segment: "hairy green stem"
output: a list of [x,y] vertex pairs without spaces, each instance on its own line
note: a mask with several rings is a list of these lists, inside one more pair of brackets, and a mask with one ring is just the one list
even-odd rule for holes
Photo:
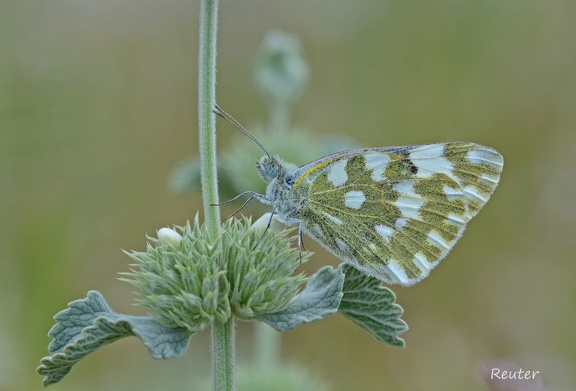
[[213,370],[213,386],[215,391],[231,391],[235,389],[235,329],[234,318],[232,316],[226,323],[213,322],[212,327],[212,338]]
[[[200,21],[198,104],[199,136],[199,150],[201,166],[201,181],[205,221],[209,234],[214,238],[220,235],[220,219],[219,208],[211,205],[218,203],[218,191],[216,153],[216,120],[213,110],[216,99],[215,95],[216,77],[216,45],[218,13],[218,0],[201,0]],[[232,317],[225,323],[214,322],[212,328],[213,387],[215,391],[233,391],[235,387],[234,365],[235,357],[234,321]]]
[[219,208],[211,205],[218,203],[218,192],[216,154],[216,120],[213,108],[216,101],[215,91],[216,79],[216,40],[217,32],[218,0],[202,0],[200,14],[199,74],[198,93],[199,146],[201,169],[201,181],[205,220],[209,233],[215,237],[219,235],[220,223]]

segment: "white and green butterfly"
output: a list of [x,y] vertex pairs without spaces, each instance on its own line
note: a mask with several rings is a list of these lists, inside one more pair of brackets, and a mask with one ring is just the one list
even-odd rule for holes
[[272,215],[289,225],[299,225],[299,246],[303,232],[309,235],[342,260],[363,272],[389,284],[412,285],[423,279],[448,253],[460,237],[467,224],[486,203],[498,184],[503,165],[503,157],[492,148],[468,142],[446,142],[437,144],[358,149],[334,153],[299,167],[266,154],[257,164],[258,175],[268,184],[266,194],[247,191],[234,198],[251,195],[244,205],[254,198],[272,207]]

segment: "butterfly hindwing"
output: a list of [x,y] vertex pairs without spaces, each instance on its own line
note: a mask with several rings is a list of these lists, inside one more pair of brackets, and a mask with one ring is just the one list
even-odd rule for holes
[[461,235],[467,223],[487,201],[498,183],[503,163],[502,157],[494,149],[471,143],[453,142],[416,146],[362,149],[337,153],[307,164],[296,171],[293,190],[294,197],[306,199],[306,205],[301,211],[301,222],[305,231],[339,257],[357,268],[386,282],[410,285],[424,278],[449,251]]

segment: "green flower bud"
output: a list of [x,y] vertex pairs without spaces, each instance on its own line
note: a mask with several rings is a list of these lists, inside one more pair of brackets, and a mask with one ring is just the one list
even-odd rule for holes
[[309,79],[309,68],[301,53],[301,47],[299,41],[293,36],[280,31],[269,31],[266,36],[261,48],[256,58],[255,69],[255,79],[258,86],[266,98],[276,102],[294,102],[300,97]]

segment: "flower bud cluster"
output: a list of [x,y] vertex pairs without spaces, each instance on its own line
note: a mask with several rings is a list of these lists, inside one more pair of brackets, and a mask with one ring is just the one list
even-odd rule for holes
[[[189,223],[185,227],[164,228],[158,231],[158,238],[148,237],[147,251],[141,252],[132,251],[127,254],[135,261],[125,280],[140,288],[138,303],[151,310],[156,319],[168,327],[187,329],[192,332],[200,331],[213,321],[224,322],[232,315],[245,320],[253,319],[260,315],[281,311],[290,305],[306,278],[302,274],[292,275],[300,264],[300,251],[290,245],[292,241],[285,231],[281,233],[263,232],[258,229],[251,229],[249,219],[240,220],[230,219],[223,225],[221,237],[211,238],[204,225],[200,225],[196,219],[192,228]],[[302,253],[303,259],[307,259],[308,253]]]

